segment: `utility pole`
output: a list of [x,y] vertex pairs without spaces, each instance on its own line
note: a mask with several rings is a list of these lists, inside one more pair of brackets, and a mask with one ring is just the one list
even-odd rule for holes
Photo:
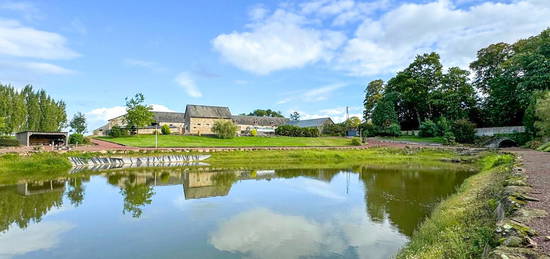
[[159,148],[158,147],[158,123],[156,122],[154,123],[155,127],[155,149]]
[[346,106],[346,120],[349,120],[349,106]]

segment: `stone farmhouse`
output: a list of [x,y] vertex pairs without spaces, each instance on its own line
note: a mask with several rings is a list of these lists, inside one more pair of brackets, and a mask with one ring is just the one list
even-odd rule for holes
[[[333,123],[330,118],[323,118],[310,120],[296,121],[291,121],[287,118],[238,115],[232,115],[228,107],[218,106],[196,105],[187,105],[184,113],[176,112],[153,112],[154,116],[154,122],[150,125],[137,130],[137,134],[154,134],[155,130],[163,125],[169,125],[172,134],[184,135],[212,135],[213,133],[211,129],[216,121],[222,120],[231,121],[237,126],[237,131],[238,135],[247,135],[252,129],[256,129],[258,135],[273,135],[276,128],[282,125],[290,124],[301,127],[317,127],[321,130],[326,123]],[[108,120],[107,124],[93,131],[93,134],[99,136],[105,136],[109,134],[110,129],[114,126],[125,128],[124,114],[115,118]]]

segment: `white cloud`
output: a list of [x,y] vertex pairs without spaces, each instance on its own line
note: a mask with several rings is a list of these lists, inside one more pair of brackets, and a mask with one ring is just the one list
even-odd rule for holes
[[13,228],[4,233],[0,233],[0,258],[8,258],[32,252],[54,248],[58,245],[62,234],[74,228],[72,224],[65,222],[43,222],[39,224],[33,224],[25,229]]
[[31,58],[52,59],[68,59],[78,57],[79,54],[67,47],[65,38],[59,34],[40,30],[25,26],[14,20],[4,20],[0,19],[0,55]]
[[268,16],[263,12],[255,11],[253,23],[246,25],[251,30],[244,32],[235,32],[218,35],[212,42],[214,47],[227,61],[241,69],[257,74],[264,75],[274,71],[292,68],[298,68],[322,60],[329,61],[332,57],[332,52],[344,43],[345,37],[343,33],[327,30],[317,29],[308,22],[306,18],[293,12],[282,9],[278,9]]
[[293,101],[308,102],[317,102],[321,101],[326,100],[333,94],[333,92],[346,86],[346,83],[335,83],[308,90],[293,91],[287,95],[290,95],[276,102],[276,104],[285,104]]
[[411,62],[415,55],[431,51],[436,51],[441,54],[443,63],[447,66],[460,66],[464,67],[475,58],[476,51],[490,44],[502,41],[511,42],[536,34],[549,26],[550,22],[550,6],[547,1],[530,0],[516,1],[508,4],[502,3],[487,2],[472,6],[467,9],[458,9],[449,0],[440,0],[422,4],[403,4],[389,11],[376,20],[366,19],[357,29],[354,37],[348,41],[341,56],[338,60],[337,67],[346,70],[355,75],[370,75],[394,72],[404,67]]
[[466,67],[475,57],[476,51],[491,44],[504,41],[510,43],[539,33],[550,25],[550,6],[546,0],[485,1],[471,0],[433,0],[420,3],[398,3],[387,0],[364,2],[349,0],[314,0],[297,5],[291,4],[282,4],[271,13],[263,7],[257,10],[253,9],[252,22],[245,27],[249,30],[218,35],[213,41],[214,48],[220,52],[223,57],[238,68],[258,74],[267,74],[273,71],[294,68],[325,61],[329,67],[346,72],[355,76],[365,76],[392,73],[403,68],[413,60],[416,55],[434,51],[440,53],[444,66],[457,66]]
[[363,209],[355,209],[336,215],[325,222],[318,222],[301,216],[297,216],[280,214],[264,208],[256,208],[237,215],[220,225],[219,229],[211,234],[209,242],[218,250],[241,253],[252,258],[286,258],[323,257],[341,255],[348,249],[354,250],[360,258],[391,258],[407,241],[406,237],[396,231],[389,222],[375,223],[366,218]]
[[97,108],[90,111],[86,113],[85,114],[89,124],[91,128],[94,125],[98,125],[100,123],[104,123],[108,120],[125,114],[126,112],[126,107],[122,106],[113,106],[115,107],[101,108]]
[[2,72],[10,71],[13,73],[26,74],[28,77],[28,73],[37,74],[51,74],[58,75],[71,74],[75,73],[75,71],[58,66],[53,64],[41,62],[30,62],[8,61],[0,61],[0,66],[4,71]]
[[178,74],[175,80],[181,86],[182,86],[188,95],[195,98],[202,97],[202,94],[196,85],[194,81],[191,76],[187,73],[185,72],[181,72],[183,73]]

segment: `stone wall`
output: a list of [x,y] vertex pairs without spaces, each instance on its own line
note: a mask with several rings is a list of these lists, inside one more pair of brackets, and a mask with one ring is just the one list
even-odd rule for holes
[[186,133],[186,134],[199,135],[209,135],[214,134],[211,130],[216,120],[217,121],[233,121],[230,119],[206,118],[190,118],[189,121],[190,121],[188,129],[189,129]]

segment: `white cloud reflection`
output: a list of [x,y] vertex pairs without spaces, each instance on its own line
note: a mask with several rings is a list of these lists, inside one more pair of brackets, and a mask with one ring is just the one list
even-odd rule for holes
[[350,253],[355,254],[360,258],[388,258],[395,254],[401,246],[407,242],[407,238],[398,232],[389,222],[375,223],[366,218],[364,210],[356,209],[349,212],[336,215],[332,219],[325,222],[318,222],[314,220],[310,220],[302,216],[297,216],[280,214],[264,208],[256,208],[237,215],[220,225],[218,230],[212,233],[209,241],[216,249],[236,253],[241,253],[251,258],[299,258],[303,257],[339,255]]
[[0,233],[0,258],[10,258],[18,255],[22,255],[31,252],[42,250],[47,250],[56,247],[60,241],[60,235],[74,228],[74,225],[67,222],[57,221],[59,222],[45,222],[38,224],[33,224],[25,229],[23,229],[16,227],[12,228],[4,233]]

